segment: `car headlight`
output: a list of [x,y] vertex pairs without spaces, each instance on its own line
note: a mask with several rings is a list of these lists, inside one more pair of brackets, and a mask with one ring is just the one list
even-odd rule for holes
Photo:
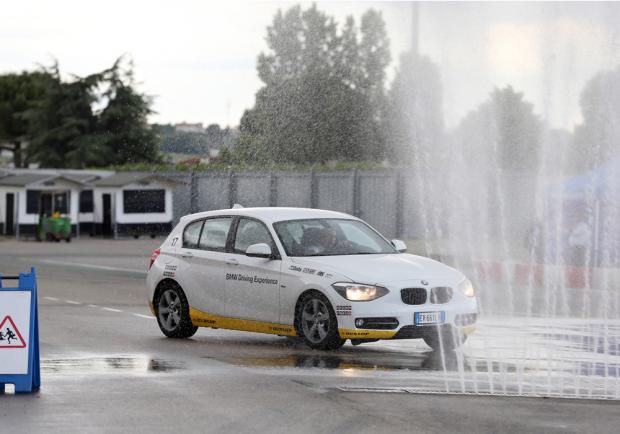
[[458,287],[461,292],[468,297],[473,297],[475,296],[475,292],[474,288],[472,284],[468,279],[465,279],[459,283]]
[[386,288],[377,286],[354,283],[335,283],[331,285],[341,296],[351,301],[372,301],[385,295],[390,291]]

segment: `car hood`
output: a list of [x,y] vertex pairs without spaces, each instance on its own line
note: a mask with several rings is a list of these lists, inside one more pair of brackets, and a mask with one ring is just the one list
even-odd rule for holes
[[317,257],[295,257],[291,259],[297,264],[317,269],[339,273],[353,281],[370,284],[388,284],[394,282],[438,278],[458,281],[463,279],[464,275],[458,271],[439,262],[424,257],[408,254],[378,254],[372,255],[327,256]]

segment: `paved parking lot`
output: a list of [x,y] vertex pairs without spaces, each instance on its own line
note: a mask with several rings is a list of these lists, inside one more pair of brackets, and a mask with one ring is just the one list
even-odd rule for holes
[[[422,341],[387,341],[354,347],[348,344],[338,352],[313,352],[298,342],[275,336],[219,330],[202,329],[189,341],[164,339],[146,307],[144,281],[149,256],[160,240],[107,240],[83,239],[68,244],[0,241],[0,273],[11,274],[36,266],[39,274],[42,366],[42,390],[35,395],[0,396],[0,432],[157,432],[184,431],[217,432],[477,432],[617,432],[620,415],[617,409],[619,393],[619,325],[613,322],[550,321],[541,319],[482,317],[479,328],[461,351],[449,354],[433,353]],[[535,396],[563,396],[545,400]]]

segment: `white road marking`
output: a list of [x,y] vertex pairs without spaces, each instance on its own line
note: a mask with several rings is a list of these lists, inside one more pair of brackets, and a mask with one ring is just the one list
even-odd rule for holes
[[73,262],[52,260],[40,260],[40,262],[48,264],[57,265],[73,266],[78,267],[85,268],[102,270],[111,271],[118,271],[136,273],[146,275],[148,271],[133,269],[107,266],[91,264],[86,264]]
[[[87,307],[94,308],[100,308],[103,310],[116,313],[123,313],[124,311],[117,309],[108,307],[104,307],[93,304],[88,304]],[[132,315],[140,318],[151,319],[157,319],[151,315],[147,315],[136,313],[132,313]],[[66,303],[76,305],[83,305],[83,303],[81,302],[70,300],[62,300]],[[46,296],[44,298],[48,300],[55,301],[61,300],[58,298]]]

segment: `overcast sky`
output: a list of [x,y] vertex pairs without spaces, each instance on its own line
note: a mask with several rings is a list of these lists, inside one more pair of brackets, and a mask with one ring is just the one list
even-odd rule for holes
[[[20,0],[3,3],[0,15],[0,72],[19,71],[58,59],[63,72],[83,75],[106,68],[121,54],[130,54],[134,60],[136,75],[143,91],[155,96],[154,108],[158,113],[150,119],[155,122],[197,122],[237,125],[243,111],[253,105],[255,92],[261,86],[255,67],[258,53],[266,48],[265,31],[277,9],[290,7],[294,2],[189,1],[177,0],[173,2],[113,0],[94,2],[79,0]],[[620,3],[441,3],[422,3],[420,10],[420,50],[440,66],[444,88],[444,105],[446,125],[455,126],[463,115],[485,100],[493,87],[511,84],[535,104],[535,110],[553,126],[571,128],[580,120],[578,102],[580,91],[587,80],[599,70],[618,66],[620,58]],[[317,2],[318,6],[341,21],[350,13],[358,19],[368,7],[381,10],[388,26],[393,60],[389,73],[391,78],[401,52],[409,48],[412,37],[411,5],[401,2]]]

